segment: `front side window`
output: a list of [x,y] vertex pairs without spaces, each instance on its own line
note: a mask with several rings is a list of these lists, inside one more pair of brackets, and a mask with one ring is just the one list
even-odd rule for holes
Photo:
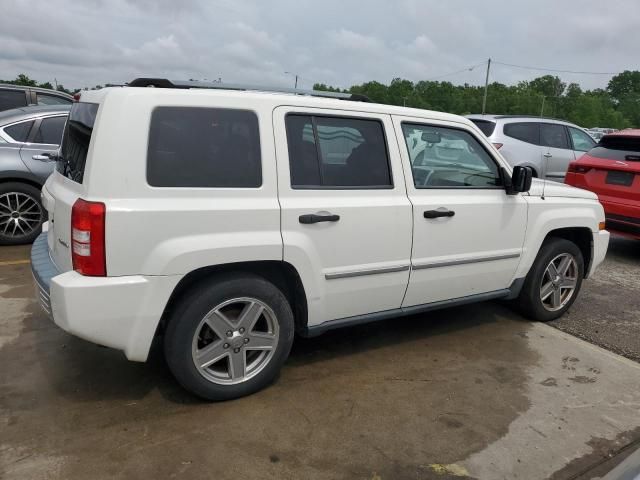
[[415,124],[403,123],[402,127],[406,145],[409,152],[415,188],[495,188],[501,184],[498,167],[496,163],[478,141],[467,131],[451,128]]
[[392,188],[392,182],[384,130],[381,121],[370,119],[289,114],[286,118],[286,125],[292,188]]
[[540,123],[540,133],[541,145],[553,148],[570,149],[568,139],[563,125],[547,123]]
[[57,145],[61,143],[62,136],[66,121],[66,116],[59,116],[55,117],[51,117],[42,119],[35,135],[33,139],[33,143],[50,144]]
[[4,132],[12,139],[17,142],[26,142],[28,138],[31,129],[35,121],[29,120],[12,125],[4,128]]
[[539,123],[533,122],[517,122],[513,123],[504,124],[503,133],[507,136],[530,144],[539,145],[540,138],[539,129]]
[[156,107],[152,114],[149,136],[147,163],[147,180],[149,185],[159,187],[229,188],[256,188],[262,185],[261,157],[258,118],[254,112],[245,110],[193,107],[167,107]]
[[578,129],[569,126],[569,131],[573,144],[573,149],[577,151],[586,152],[595,146],[594,140],[586,133]]

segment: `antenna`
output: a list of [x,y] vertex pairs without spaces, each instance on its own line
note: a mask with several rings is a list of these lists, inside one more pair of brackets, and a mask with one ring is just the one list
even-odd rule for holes
[[544,159],[545,157],[544,164],[543,181],[543,185],[541,199],[545,201],[545,191],[547,179],[548,163],[550,157],[551,159],[552,154],[548,152],[543,155]]

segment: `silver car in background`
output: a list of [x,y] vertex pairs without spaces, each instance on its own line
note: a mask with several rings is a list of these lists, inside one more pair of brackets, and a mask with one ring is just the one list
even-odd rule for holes
[[474,122],[490,140],[508,162],[513,166],[519,165],[531,167],[536,177],[563,182],[569,163],[579,158],[597,144],[583,129],[571,123],[556,119],[527,116],[497,115],[468,115],[467,118]]
[[42,224],[47,218],[41,203],[41,190],[42,186],[55,167],[55,163],[50,160],[49,156],[56,153],[59,147],[70,108],[70,105],[32,106],[0,112],[0,245],[31,243],[40,232]]

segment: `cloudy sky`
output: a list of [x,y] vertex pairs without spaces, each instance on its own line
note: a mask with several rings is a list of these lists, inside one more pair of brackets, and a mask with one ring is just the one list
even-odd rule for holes
[[[640,27],[640,1],[620,0],[608,3],[601,0],[323,0],[0,0],[0,78],[13,78],[21,72],[40,81],[57,81],[69,88],[128,81],[139,76],[155,76],[176,79],[216,79],[222,77],[223,81],[293,86],[293,77],[283,72],[290,71],[300,74],[300,87],[309,88],[316,82],[345,87],[373,79],[387,83],[394,77],[447,80],[457,83],[483,84],[484,66],[467,69],[490,58],[505,63],[577,71],[618,72],[627,69],[640,69]],[[508,84],[546,73],[495,64],[490,79]],[[608,75],[559,74],[563,79],[590,88],[607,86]]]

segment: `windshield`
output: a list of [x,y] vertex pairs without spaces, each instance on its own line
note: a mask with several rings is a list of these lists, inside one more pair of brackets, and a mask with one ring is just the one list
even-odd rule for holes
[[86,103],[74,103],[71,109],[64,133],[63,138],[60,158],[57,165],[57,169],[61,174],[78,183],[82,183],[85,167],[86,160],[94,124],[98,109],[98,104]]

